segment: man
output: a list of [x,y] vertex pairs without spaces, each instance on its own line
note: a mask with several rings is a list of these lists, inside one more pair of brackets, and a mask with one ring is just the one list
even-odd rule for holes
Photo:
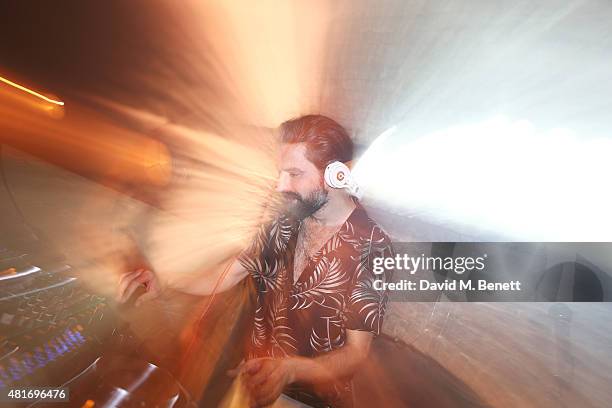
[[[252,245],[234,261],[219,289],[224,290],[246,278],[253,279],[257,290],[255,315],[245,363],[238,370],[247,386],[255,406],[265,406],[273,403],[282,393],[315,407],[352,407],[351,378],[367,356],[372,338],[380,333],[387,295],[373,289],[374,276],[371,265],[374,256],[392,256],[391,242],[385,233],[372,221],[347,189],[330,187],[324,180],[324,173],[328,164],[336,162],[349,163],[353,155],[353,144],[346,131],[334,121],[321,115],[309,115],[283,123],[280,128],[281,143],[277,191],[285,198],[283,211],[268,225],[262,227]],[[159,294],[159,285],[153,272],[140,270],[124,276],[119,283],[120,302],[127,300],[140,284],[145,283],[148,291],[138,301]],[[189,287],[189,293],[209,294],[214,283],[203,278]]]

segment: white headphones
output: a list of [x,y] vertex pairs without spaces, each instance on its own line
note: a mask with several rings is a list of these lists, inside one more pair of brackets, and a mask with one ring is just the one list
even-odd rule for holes
[[349,169],[343,162],[335,161],[327,165],[324,174],[324,178],[326,183],[329,187],[338,189],[343,188],[347,189],[350,194],[358,199],[361,197],[360,190]]

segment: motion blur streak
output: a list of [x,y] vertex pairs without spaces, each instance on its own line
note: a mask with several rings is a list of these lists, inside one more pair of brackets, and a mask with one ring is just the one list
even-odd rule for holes
[[195,42],[188,58],[192,60],[198,56],[207,56],[221,72],[217,73],[237,101],[237,105],[233,107],[232,116],[242,118],[247,123],[270,128],[275,127],[288,118],[320,109],[326,41],[330,22],[330,4],[326,2],[279,2],[267,0],[255,3],[234,0],[228,1],[213,0],[204,4],[197,1],[187,1],[172,10],[175,18],[184,28],[183,36]]
[[[262,219],[275,177],[272,128],[288,118],[307,113],[325,113],[349,128],[364,153],[355,169],[370,201],[387,210],[401,209],[395,228],[406,232],[411,216],[426,218],[485,228],[527,239],[609,239],[609,183],[603,176],[611,173],[605,153],[610,152],[609,133],[612,123],[609,106],[612,83],[609,79],[611,8],[603,2],[515,1],[462,2],[409,0],[352,1],[187,1],[173,2],[76,2],[70,13],[50,13],[65,17],[58,36],[39,48],[60,61],[40,76],[59,83],[65,108],[14,89],[0,90],[0,135],[6,143],[109,186],[112,190],[53,167],[9,167],[8,178],[21,211],[62,248],[71,262],[82,261],[93,287],[112,294],[118,273],[147,263],[165,280],[187,284],[196,275],[216,281],[226,263],[250,238],[254,226]],[[436,328],[424,336],[441,359],[466,371],[463,379],[494,401],[502,388],[510,406],[520,405],[519,401],[543,406],[557,396],[532,386],[527,398],[518,384],[532,383],[549,343],[525,342],[533,366],[507,359],[507,372],[485,365],[492,355],[507,356],[493,348],[483,351],[482,334],[499,334],[498,325],[517,321],[513,308],[504,320],[457,321],[454,331],[444,331],[451,312],[443,313]],[[193,355],[186,382],[196,397],[213,376],[214,362],[239,356],[239,350],[227,350],[226,338],[240,324],[239,309],[249,300],[242,291],[183,337],[187,344],[211,333]],[[184,314],[197,321],[200,310],[192,306],[183,313],[168,308],[136,323],[150,326],[155,339],[180,330]],[[470,356],[447,355],[448,344],[473,345]],[[151,206],[133,198],[146,185],[155,191]],[[584,380],[573,384],[589,393],[609,388],[591,386],[591,376],[581,375]],[[31,35],[20,35],[30,46],[44,40]],[[372,383],[377,389],[387,382],[382,371]],[[457,341],[473,333],[473,342]],[[50,29],[57,21],[41,20]],[[521,333],[532,333],[531,321]],[[609,328],[593,322],[598,331]],[[93,35],[74,39],[84,31]],[[81,101],[98,105],[96,111]],[[391,127],[377,142],[372,140]]]
[[[214,1],[205,3],[187,2],[174,6],[168,16],[179,24],[182,32],[172,34],[192,41],[178,58],[187,62],[179,69],[190,71],[188,76],[207,82],[218,80],[222,96],[232,95],[225,99],[215,95],[195,95],[189,84],[167,87],[168,83],[175,84],[172,71],[159,78],[148,78],[148,83],[170,89],[173,99],[189,104],[190,117],[174,117],[166,123],[143,112],[118,108],[131,122],[142,120],[142,127],[151,128],[161,124],[155,133],[169,144],[173,153],[174,180],[162,197],[161,211],[150,211],[147,217],[143,242],[139,243],[149,262],[164,280],[178,282],[188,290],[190,277],[207,277],[212,284],[219,276],[226,261],[245,247],[252,235],[254,226],[262,220],[276,179],[274,138],[271,129],[290,117],[319,110],[321,74],[327,24],[326,5],[289,2],[267,2],[259,3]],[[182,380],[196,396],[208,385],[217,361],[241,355],[239,350],[227,351],[227,338],[234,331],[250,327],[249,321],[239,324],[237,316],[248,299],[246,293],[240,293],[222,310],[216,310],[192,330],[186,329],[182,341],[189,346],[187,366],[181,367]],[[214,117],[213,126],[208,120],[198,123],[200,117]],[[199,343],[203,332],[206,336],[206,343]],[[185,42],[177,41],[170,45],[175,47]]]
[[[9,92],[0,92],[0,141],[72,171],[106,184],[115,185],[144,184],[159,187],[168,184],[171,173],[171,164],[168,150],[162,143],[133,131],[116,125],[93,110],[78,106],[71,107],[70,112],[60,118],[55,115],[37,114],[29,109],[38,105],[24,104],[22,99]],[[41,102],[42,106],[41,113],[46,111],[46,102]]]
[[[44,117],[49,118],[60,119],[64,117],[64,103],[59,104],[52,100],[45,97],[32,97],[38,93],[32,93],[24,87],[12,85],[14,84],[1,78],[5,84],[0,84],[0,101],[2,101],[2,109],[4,114],[11,107],[20,111],[21,115],[34,114],[39,118]],[[27,90],[26,93],[22,90]]]
[[20,90],[28,93],[46,101],[50,103],[62,106],[64,105],[64,102],[51,99],[35,91],[31,90],[27,88],[2,77],[0,77],[0,81],[3,82]]

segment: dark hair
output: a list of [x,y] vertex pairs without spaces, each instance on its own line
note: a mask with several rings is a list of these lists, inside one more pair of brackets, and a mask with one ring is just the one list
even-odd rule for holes
[[292,119],[281,124],[279,131],[280,133],[280,139],[282,143],[306,143],[306,157],[318,168],[322,170],[331,162],[336,161],[347,162],[353,159],[353,143],[347,131],[339,124],[335,121],[322,115],[308,115]]

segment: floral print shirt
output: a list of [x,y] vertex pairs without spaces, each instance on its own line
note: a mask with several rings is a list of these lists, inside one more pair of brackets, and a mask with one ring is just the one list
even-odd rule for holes
[[[242,253],[239,259],[254,281],[257,291],[254,324],[248,347],[248,358],[267,357],[284,357],[294,355],[313,357],[341,348],[345,343],[348,330],[368,331],[376,335],[381,331],[387,298],[387,293],[373,289],[373,282],[377,279],[389,280],[391,276],[375,275],[372,270],[372,258],[394,256],[390,239],[380,227],[370,219],[363,208],[358,205],[339,229],[307,263],[303,271],[295,283],[293,277],[293,257],[300,224],[283,215],[279,216],[269,224],[261,227],[251,247]],[[320,406],[345,406],[350,404],[340,402],[340,396],[327,398],[339,402]],[[344,392],[350,390],[350,383],[348,378]]]

